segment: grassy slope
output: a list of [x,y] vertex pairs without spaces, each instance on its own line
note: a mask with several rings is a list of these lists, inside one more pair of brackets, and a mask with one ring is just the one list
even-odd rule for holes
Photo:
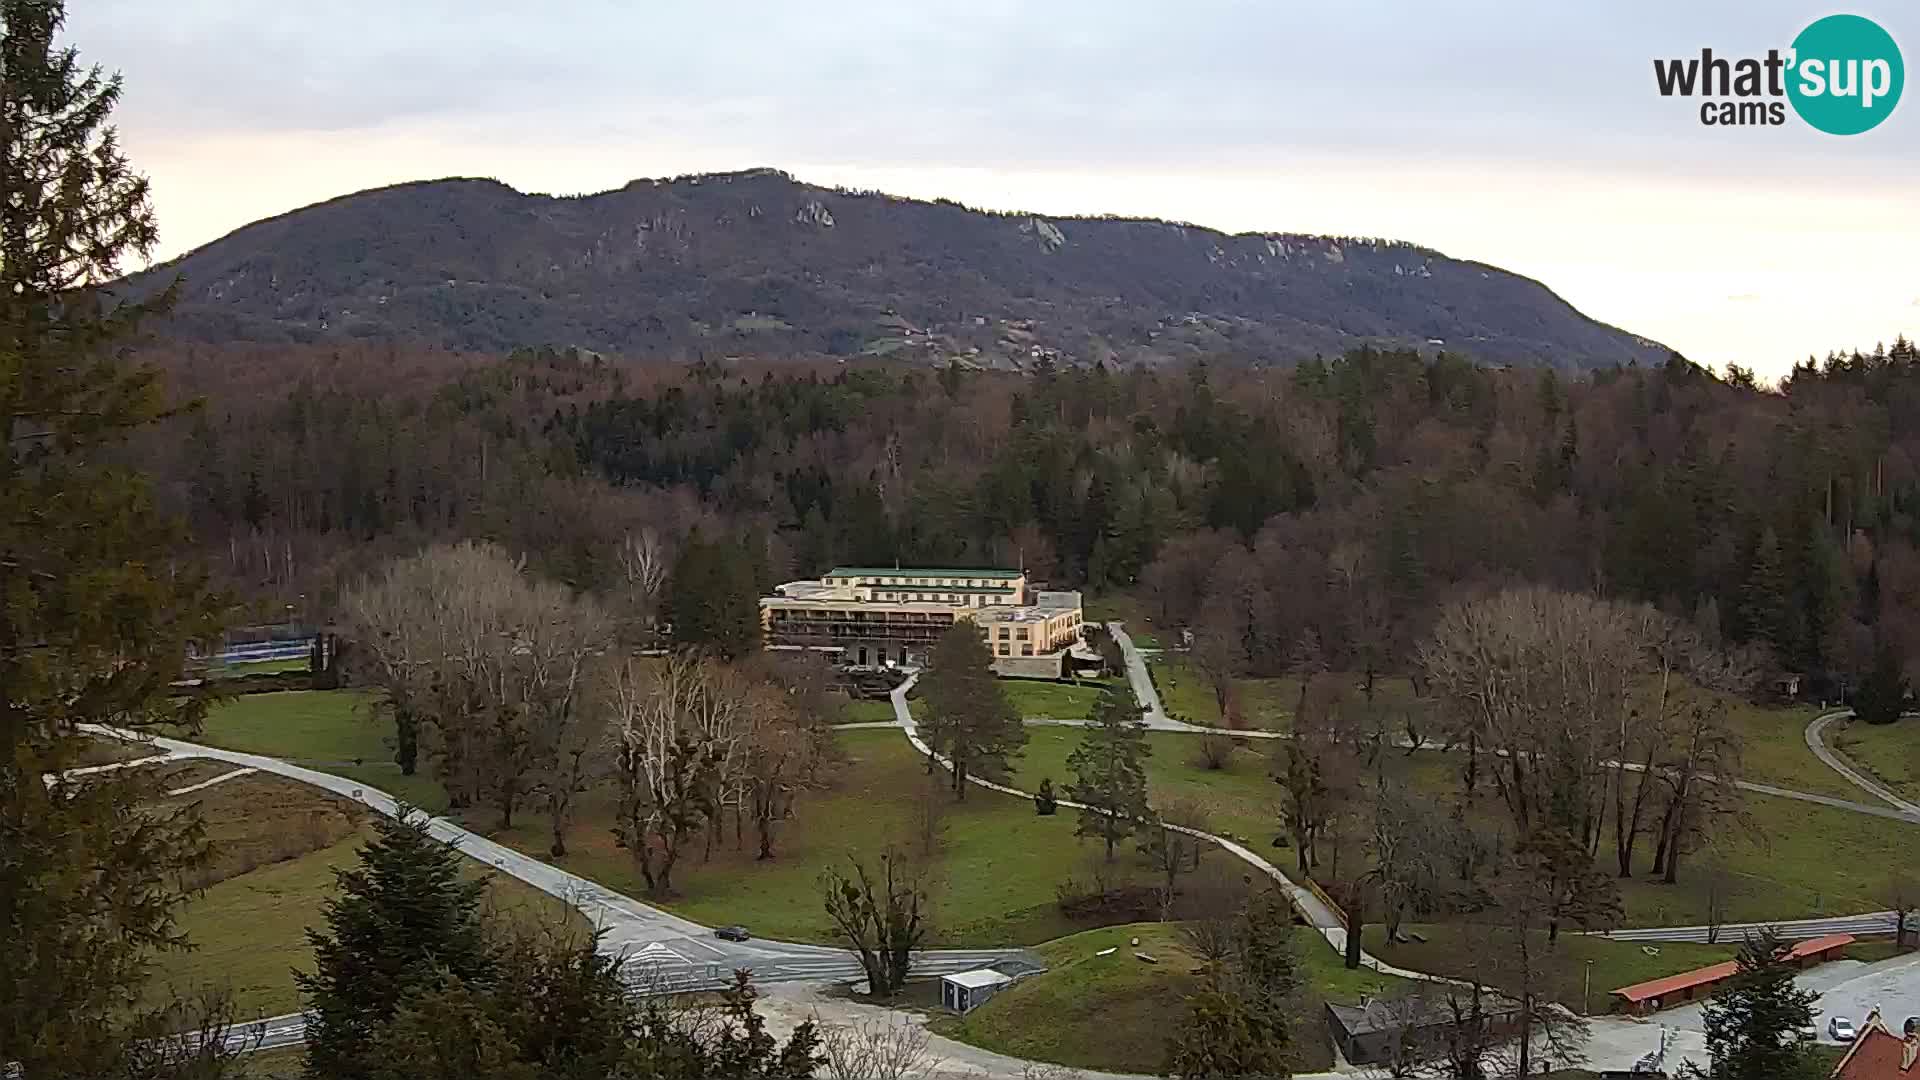
[[1920,798],[1920,719],[1908,718],[1892,724],[1874,725],[1851,721],[1827,728],[1829,743],[1844,753],[1856,767],[1869,773],[1895,792],[1910,798]]
[[[1535,935],[1534,954],[1540,960],[1543,982],[1552,997],[1576,1011],[1582,1008],[1588,959],[1592,961],[1592,1010],[1598,1014],[1609,1009],[1607,995],[1612,989],[1717,963],[1735,956],[1737,946],[1658,943],[1652,956],[1639,944],[1563,933],[1557,943],[1549,947],[1544,933]],[[1431,924],[1405,927],[1429,939],[1424,943],[1388,944],[1381,926],[1370,926],[1363,936],[1368,951],[1395,965],[1423,971],[1470,972],[1479,950],[1485,949],[1487,939],[1460,924]],[[1496,985],[1507,982],[1498,972],[1487,973]]]
[[[1198,964],[1181,939],[1177,924],[1147,923],[1093,930],[1047,943],[1038,948],[1049,964],[1048,972],[1017,984],[966,1016],[943,1019],[934,1026],[943,1034],[999,1052],[1089,1069],[1152,1073],[1163,1065],[1166,1036],[1185,1018],[1185,998],[1199,988]],[[1354,1002],[1363,994],[1386,992],[1403,982],[1367,971],[1349,972],[1332,950],[1303,931],[1294,936],[1302,972],[1309,984],[1311,1004],[1300,1011],[1295,1068],[1312,1071],[1331,1064],[1319,1002],[1327,1000]],[[1160,963],[1150,965],[1135,958],[1136,951],[1154,956]],[[1104,957],[1094,955],[1111,946],[1118,951]],[[1142,942],[1137,948],[1128,944],[1135,936]]]
[[[195,947],[192,951],[162,954],[154,963],[157,989],[169,987],[185,992],[207,983],[231,990],[243,1015],[280,1015],[300,1007],[290,970],[297,966],[311,969],[311,954],[304,931],[322,921],[321,904],[334,893],[333,868],[351,865],[361,838],[357,836],[296,859],[273,864],[216,884],[185,906],[179,924]],[[513,879],[494,877],[489,900],[505,918],[572,918],[585,925],[577,914],[570,915],[560,902]],[[479,863],[469,863],[475,874],[482,872]]]
[[893,722],[895,718],[891,702],[885,699],[876,700],[848,700],[843,707],[844,722]]
[[1117,620],[1123,622],[1127,632],[1138,648],[1155,649],[1162,646],[1155,624],[1146,615],[1144,607],[1133,597],[1123,594],[1105,594],[1087,597],[1084,601],[1084,617],[1087,622],[1104,623]]
[[1745,779],[1805,792],[1856,799],[1861,793],[1841,776],[1819,760],[1806,746],[1804,734],[1808,723],[1822,711],[1811,707],[1768,707],[1736,702],[1731,704],[1731,719],[1744,738],[1743,761]]
[[[1762,829],[1760,835],[1729,834],[1723,843],[1724,860],[1733,877],[1727,919],[1741,921],[1848,914],[1885,906],[1874,898],[1890,856],[1920,838],[1914,826],[1826,807],[1756,794],[1749,799],[1749,810]],[[1147,737],[1155,753],[1147,760],[1152,800],[1161,804],[1174,797],[1190,798],[1206,808],[1216,831],[1225,829],[1264,848],[1277,831],[1278,786],[1271,780],[1266,753],[1274,744],[1251,743],[1233,754],[1226,769],[1211,772],[1197,765],[1193,736],[1155,733]],[[1651,850],[1643,846],[1635,858],[1643,876],[1621,883],[1627,926],[1704,922],[1706,909],[1700,853],[1684,858],[1678,884],[1669,886],[1645,879],[1644,869]],[[1458,796],[1460,756],[1425,752],[1410,757],[1397,752],[1385,759],[1391,777],[1431,797],[1437,807]],[[1027,752],[1015,774],[1021,786],[1031,787],[1048,775],[1062,791],[1069,779],[1064,761],[1081,736],[1074,728],[1032,728]],[[1502,813],[1490,792],[1480,802],[1490,819]],[[1268,852],[1282,868],[1292,869],[1290,851]],[[1603,839],[1602,860],[1611,857],[1611,838]]]
[[241,696],[213,708],[201,732],[189,738],[226,749],[271,755],[358,780],[436,813],[446,807],[446,796],[440,785],[422,772],[407,778],[393,761],[389,727],[375,717],[376,694],[359,691],[292,691]]
[[[745,851],[735,851],[730,828],[708,863],[696,842],[674,875],[677,894],[664,905],[708,924],[745,923],[758,934],[802,940],[828,941],[828,930],[819,899],[819,875],[826,866],[846,867],[849,853],[872,859],[892,843],[911,853],[919,851],[918,808],[928,785],[923,761],[897,731],[842,731],[838,740],[850,760],[831,789],[804,795],[793,820],[782,825],[773,862],[755,861],[750,828]],[[944,814],[944,840],[926,871],[937,944],[1032,944],[1078,929],[1058,912],[1054,889],[1091,851],[1076,840],[1072,815],[1041,818],[1028,801],[971,788],[964,803],[955,803],[943,788],[932,796]],[[569,854],[558,865],[632,895],[643,895],[645,885],[627,853],[614,844],[606,796],[590,797],[568,838]],[[548,843],[543,820],[533,815],[495,838],[543,858]],[[1125,864],[1136,876],[1146,873],[1128,853]]]

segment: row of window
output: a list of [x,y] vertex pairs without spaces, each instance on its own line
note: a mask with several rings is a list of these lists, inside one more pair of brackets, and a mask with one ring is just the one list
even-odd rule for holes
[[911,577],[862,577],[854,579],[856,585],[913,585],[954,587],[967,586],[977,586],[983,583],[993,583],[998,579],[982,578],[933,578]]

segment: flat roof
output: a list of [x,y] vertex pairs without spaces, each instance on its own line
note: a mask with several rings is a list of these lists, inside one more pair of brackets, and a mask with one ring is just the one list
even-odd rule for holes
[[[1736,974],[1738,970],[1738,961],[1726,961],[1721,963],[1612,990],[1611,994],[1635,1004],[1688,989],[1720,982]],[[1799,960],[1850,944],[1856,939],[1851,934],[1833,934],[1795,943],[1782,953],[1785,960]]]
[[823,577],[869,576],[916,577],[966,577],[1014,580],[1025,576],[1023,571],[1004,569],[965,569],[858,567],[835,567]]
[[978,988],[1005,984],[1013,981],[1013,977],[989,967],[960,972],[943,976],[943,980],[966,988]]

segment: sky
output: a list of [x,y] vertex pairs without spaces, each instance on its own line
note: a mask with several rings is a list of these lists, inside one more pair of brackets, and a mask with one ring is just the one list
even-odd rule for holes
[[1784,127],[1703,127],[1696,101],[1658,96],[1654,58],[1765,55],[1815,19],[1842,9],[1874,19],[1920,62],[1920,5],[1879,1],[1843,9],[1787,1],[1542,3],[1243,0],[1035,0],[845,0],[829,5],[753,2],[402,0],[264,4],[239,0],[71,0],[66,40],[126,79],[117,121],[128,156],[151,178],[166,259],[255,220],[360,189],[438,176],[493,176],[523,191],[569,194],[614,189],[632,179],[773,165],[804,180],[1053,215],[1112,213],[1182,220],[1232,231],[1333,233],[1403,239],[1536,277],[1589,315],[1663,342],[1704,365],[1738,363],[1776,377],[1805,356],[1920,333],[1920,100],[1903,102],[1877,129],[1850,138],[1821,134],[1790,116]]

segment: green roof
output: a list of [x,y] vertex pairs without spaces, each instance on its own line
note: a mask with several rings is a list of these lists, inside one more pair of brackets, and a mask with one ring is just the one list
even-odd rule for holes
[[861,576],[916,577],[962,577],[1013,580],[1024,576],[1023,571],[1003,569],[947,569],[852,567],[835,567],[824,576],[831,578]]

